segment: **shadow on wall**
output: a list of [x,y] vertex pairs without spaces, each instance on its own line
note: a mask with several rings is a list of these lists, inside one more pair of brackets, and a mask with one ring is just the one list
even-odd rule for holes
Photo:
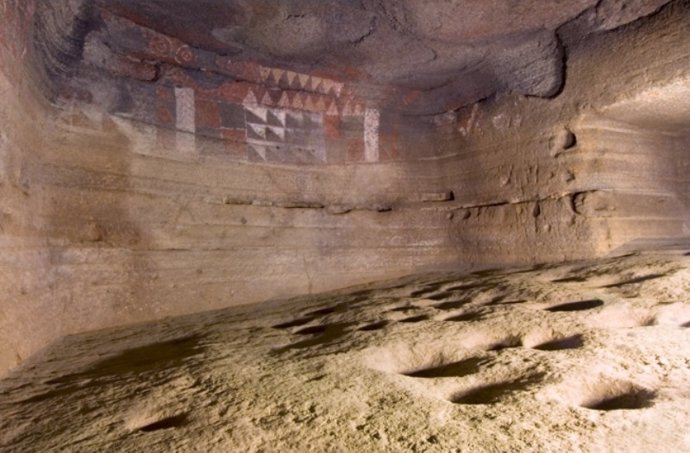
[[43,197],[45,203],[49,257],[48,267],[56,274],[55,285],[51,290],[51,299],[62,311],[62,335],[147,319],[155,316],[156,302],[146,283],[152,281],[156,269],[147,252],[152,249],[132,212],[132,197],[136,197],[136,188],[132,180],[132,154],[130,140],[110,120],[91,121],[77,108],[59,112],[57,116],[57,133],[66,139],[68,148],[46,153],[43,162],[35,162],[36,181],[47,180],[46,185],[40,189],[50,193]]
[[[46,102],[56,88],[51,79],[57,70],[70,68],[70,59],[79,58],[79,39],[72,39],[74,33],[83,33],[81,19],[84,13],[81,1],[65,1],[56,6],[32,1],[2,0],[0,64],[2,90],[5,94],[0,117],[4,126],[0,132],[4,210],[0,234],[0,242],[4,250],[2,288],[5,295],[2,301],[0,325],[4,347],[0,359],[0,372],[16,365],[39,348],[64,335],[150,317],[152,312],[142,281],[150,276],[151,266],[136,249],[147,249],[136,222],[130,219],[127,195],[131,188],[131,166],[128,139],[98,115],[90,117],[77,109],[65,105],[61,111]],[[64,36],[53,34],[56,30],[69,34]]]
[[[3,303],[3,341],[10,349],[9,355],[2,358],[0,369],[13,365],[47,343],[64,335],[150,318],[155,310],[143,282],[151,278],[152,267],[140,250],[147,249],[144,237],[129,212],[128,194],[132,185],[127,175],[131,172],[126,137],[114,131],[91,142],[95,136],[84,132],[88,129],[74,125],[76,120],[86,121],[78,111],[58,111],[28,102],[28,94],[16,110],[25,115],[38,117],[44,126],[40,135],[35,134],[26,116],[13,125],[13,135],[20,138],[13,142],[14,164],[18,177],[15,188],[7,188],[11,194],[7,199],[13,216],[2,234],[6,248],[8,271],[3,289],[7,296]],[[102,168],[91,167],[93,160],[101,160]]]

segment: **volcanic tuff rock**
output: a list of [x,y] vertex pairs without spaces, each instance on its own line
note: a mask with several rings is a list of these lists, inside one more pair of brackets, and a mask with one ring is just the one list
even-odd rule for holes
[[69,334],[332,289],[434,269],[462,269],[591,258],[625,247],[639,248],[682,239],[689,233],[688,89],[690,77],[689,1],[509,1],[87,0],[0,0],[0,283],[0,372],[17,366],[42,347]]

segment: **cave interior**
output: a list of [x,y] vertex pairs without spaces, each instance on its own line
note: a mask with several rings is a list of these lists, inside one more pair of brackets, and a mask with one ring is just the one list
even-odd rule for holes
[[684,421],[690,414],[690,29],[690,0],[146,0],[0,0],[0,283],[0,449],[8,451],[440,451],[689,451],[690,441]]

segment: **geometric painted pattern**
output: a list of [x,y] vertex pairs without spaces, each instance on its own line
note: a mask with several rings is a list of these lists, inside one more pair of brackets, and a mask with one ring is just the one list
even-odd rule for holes
[[364,117],[364,153],[365,161],[370,162],[378,162],[380,158],[379,151],[379,140],[380,118],[380,112],[375,109],[371,109],[367,108]]
[[[312,94],[301,91],[282,91],[279,97],[268,92],[265,93],[259,104],[269,107],[275,107],[284,109],[303,110],[315,112],[323,112],[331,116],[364,116],[365,109],[362,103],[358,102],[351,97],[345,98],[339,102],[333,97],[320,94]],[[339,108],[339,103],[343,105]],[[249,96],[253,98],[253,94]]]
[[326,154],[323,113],[271,108],[257,105],[244,104],[245,114],[246,140],[250,157],[255,160],[285,162],[303,162],[322,163],[326,161]]
[[343,89],[343,83],[330,79],[292,71],[275,68],[265,67],[260,67],[261,81],[269,85],[278,86],[282,88],[317,93],[321,93],[325,95],[340,96]]

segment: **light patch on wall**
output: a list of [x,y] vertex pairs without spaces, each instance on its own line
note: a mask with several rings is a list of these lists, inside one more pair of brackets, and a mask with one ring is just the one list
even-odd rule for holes
[[0,183],[4,181],[6,172],[8,151],[7,153],[8,141],[4,132],[4,131],[0,130]]
[[364,115],[364,134],[365,156],[365,161],[370,162],[379,162],[379,140],[380,118],[380,112],[375,109],[367,108]]
[[176,110],[176,125],[177,129],[185,132],[194,133],[196,132],[195,118],[195,96],[193,88],[175,88]]
[[469,117],[466,121],[464,126],[459,125],[458,128],[459,132],[465,137],[469,135],[472,131],[475,125],[477,119],[478,111],[478,104],[474,104],[471,110]]

